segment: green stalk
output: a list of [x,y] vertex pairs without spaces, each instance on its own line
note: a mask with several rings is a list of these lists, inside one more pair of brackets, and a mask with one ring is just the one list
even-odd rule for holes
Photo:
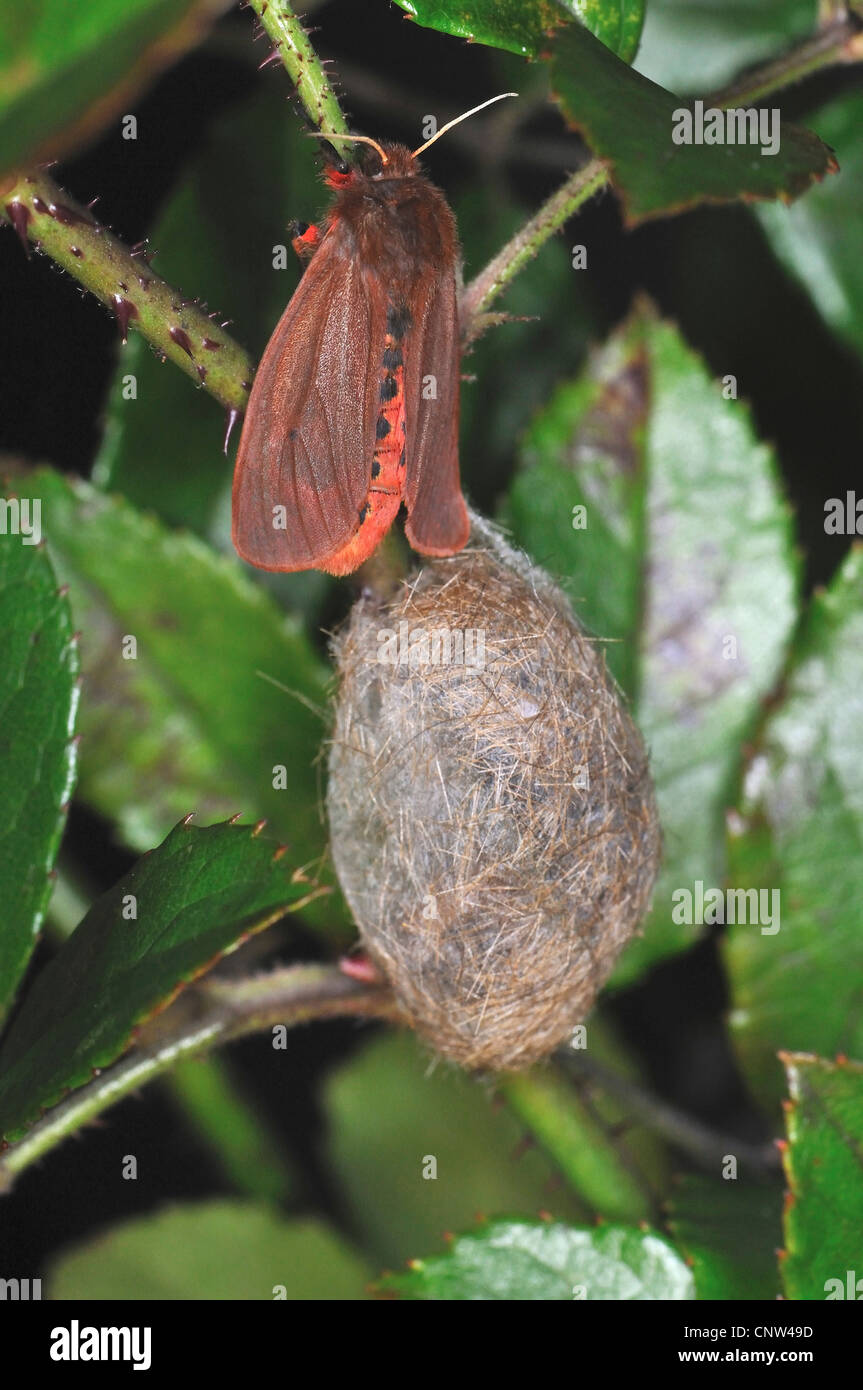
[[400,1020],[400,1014],[388,988],[357,983],[334,966],[304,965],[279,969],[262,976],[241,980],[206,980],[186,990],[168,1013],[155,1017],[148,1033],[142,1030],[137,1046],[50,1111],[0,1157],[0,1192],[10,1187],[18,1174],[120,1100],[187,1059],[202,1056],[218,1046],[249,1034],[334,1017],[358,1017]]
[[141,332],[163,357],[171,361],[229,410],[243,412],[246,406],[254,369],[252,358],[197,304],[184,299],[179,292],[155,274],[142,256],[129,249],[59,187],[44,170],[34,170],[8,181],[0,193],[0,217],[13,225],[26,248],[32,243],[104,303],[117,317],[124,343],[130,328]]
[[271,58],[274,62],[278,54],[312,123],[324,134],[349,134],[349,128],[341,109],[333,85],[316,53],[300,20],[285,0],[249,0],[249,6],[257,15],[260,23],[273,45]]
[[197,1130],[227,1178],[235,1189],[254,1198],[284,1204],[296,1194],[299,1182],[290,1162],[233,1080],[230,1069],[222,1057],[213,1054],[180,1062],[164,1079],[185,1118]]
[[[172,361],[231,412],[244,412],[254,366],[247,353],[221,328],[215,326],[200,307],[188,302],[55,184],[44,171],[32,171],[9,182],[0,193],[0,219],[12,222],[25,244],[35,244],[118,315],[124,339],[129,328],[141,332],[164,357]],[[591,160],[564,183],[465,289],[462,299],[462,323],[466,342],[474,341],[489,325],[488,308],[572,214],[612,180],[608,166],[600,160]],[[285,0],[249,0],[291,77],[310,119],[326,134],[347,133],[347,125],[331,83],[300,22]],[[743,79],[740,83],[704,99],[712,105],[746,104],[756,101],[827,65],[863,61],[863,35],[857,20],[845,17]]]

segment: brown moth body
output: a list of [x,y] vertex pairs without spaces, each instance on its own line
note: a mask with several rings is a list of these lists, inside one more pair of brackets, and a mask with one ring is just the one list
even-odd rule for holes
[[300,253],[310,255],[308,267],[269,343],[254,383],[237,456],[233,495],[233,539],[240,556],[260,568],[286,571],[317,567],[334,574],[348,574],[372,553],[404,502],[407,511],[406,534],[414,549],[432,556],[452,555],[466,544],[470,527],[458,479],[459,342],[456,275],[458,248],[454,218],[442,193],[420,172],[415,156],[403,146],[386,145],[363,152],[362,168],[332,167],[325,176],[335,198],[322,227],[298,238]]

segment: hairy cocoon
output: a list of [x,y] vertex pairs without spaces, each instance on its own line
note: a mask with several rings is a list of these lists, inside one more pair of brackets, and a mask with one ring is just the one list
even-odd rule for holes
[[455,557],[427,564],[388,601],[365,595],[334,643],[340,678],[330,762],[328,805],[335,866],[369,955],[385,974],[413,1027],[436,1051],[470,1069],[523,1069],[565,1040],[584,1017],[647,910],[660,854],[660,835],[645,749],[596,644],[581,630],[564,598],[541,571],[510,549],[493,528],[474,519],[473,545]]

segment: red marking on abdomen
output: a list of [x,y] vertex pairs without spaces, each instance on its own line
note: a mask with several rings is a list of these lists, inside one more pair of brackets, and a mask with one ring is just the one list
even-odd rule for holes
[[380,408],[376,427],[377,439],[372,461],[368,494],[360,513],[358,530],[350,540],[321,567],[332,575],[345,575],[352,572],[373,553],[397,516],[404,494],[406,470],[405,435],[404,365],[401,348],[389,333],[386,340],[379,386]]

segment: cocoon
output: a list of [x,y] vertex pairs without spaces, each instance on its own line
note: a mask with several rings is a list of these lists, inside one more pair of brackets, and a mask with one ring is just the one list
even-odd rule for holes
[[475,522],[472,546],[454,557],[427,564],[390,599],[362,596],[334,644],[339,677],[327,796],[334,864],[368,954],[386,975],[410,1024],[437,1052],[469,1069],[523,1069],[561,1043],[586,1014],[647,909],[660,855],[660,835],[646,752],[598,647],[580,628],[565,599],[546,576],[508,546],[491,526]]

